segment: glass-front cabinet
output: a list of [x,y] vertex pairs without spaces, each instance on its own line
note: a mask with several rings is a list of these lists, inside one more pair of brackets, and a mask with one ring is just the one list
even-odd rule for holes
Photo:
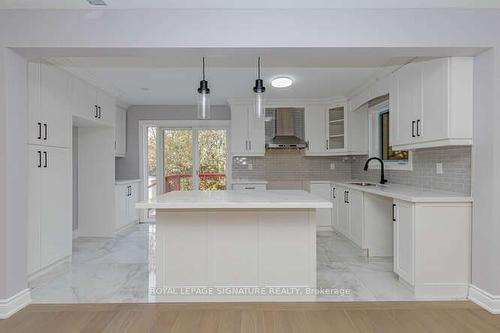
[[346,116],[346,105],[336,105],[329,108],[326,113],[326,126],[327,124],[326,132],[327,136],[326,141],[326,147],[328,151],[340,151],[346,149],[346,143],[347,139],[346,130],[347,121]]

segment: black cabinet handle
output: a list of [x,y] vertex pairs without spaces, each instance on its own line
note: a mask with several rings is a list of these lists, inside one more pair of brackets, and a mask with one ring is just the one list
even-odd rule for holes
[[38,135],[37,139],[42,139],[42,126],[41,122],[39,122],[37,123],[38,127]]
[[101,107],[102,106],[98,106],[98,117],[100,120],[102,116]]
[[349,198],[349,191],[346,191],[346,196],[347,200],[346,198],[346,203],[350,203]]
[[94,105],[95,109],[94,112],[95,110],[94,114],[94,117],[97,118],[98,118],[98,105]]
[[419,138],[420,136],[420,120],[419,118],[416,122],[416,134]]
[[48,155],[46,151],[44,151],[44,168],[47,168],[48,164]]
[[392,221],[395,222],[396,222],[396,217],[395,217],[396,215],[395,214],[396,204],[393,204],[392,207]]
[[47,140],[48,136],[48,125],[45,123],[43,124],[44,128],[44,139],[42,140]]
[[411,129],[412,131],[412,137],[416,137],[415,132],[415,121],[412,121]]
[[336,189],[334,186],[332,189],[332,198],[335,199],[336,197]]
[[41,151],[37,151],[38,155],[38,163],[37,167],[40,168],[41,168],[42,164],[42,155]]

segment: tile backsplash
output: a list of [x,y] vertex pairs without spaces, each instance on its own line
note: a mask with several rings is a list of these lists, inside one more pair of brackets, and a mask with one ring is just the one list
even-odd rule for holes
[[[386,170],[386,178],[389,182],[414,186],[424,188],[449,191],[467,194],[471,194],[471,147],[450,147],[442,148],[420,149],[413,152],[413,171],[393,170]],[[365,171],[363,169],[367,156],[358,156],[352,163],[351,175],[353,179],[357,179],[378,182],[380,178],[380,170],[376,169]],[[436,163],[442,163],[443,174],[436,173]]]
[[[329,180],[343,180],[356,179],[377,182],[380,177],[380,171],[376,169],[366,171],[362,169],[368,156],[342,157],[304,157],[304,151],[292,150],[267,150],[265,157],[233,157],[232,177],[235,179],[239,178],[259,180],[265,179],[270,182],[291,181]],[[413,152],[413,171],[386,170],[386,177],[390,182],[409,185],[424,188],[449,191],[467,194],[471,194],[471,147],[450,147],[446,148],[421,149]],[[443,173],[437,175],[436,168],[436,163],[442,163]]]

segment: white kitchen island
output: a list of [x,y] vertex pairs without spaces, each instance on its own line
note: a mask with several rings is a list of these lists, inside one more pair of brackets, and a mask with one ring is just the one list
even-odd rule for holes
[[331,202],[304,191],[193,191],[189,192],[170,192],[149,201],[137,203],[137,208],[156,208],[156,249],[155,260],[156,280],[152,292],[158,301],[200,301],[311,300],[315,297],[308,293],[316,289],[316,208],[332,208]]

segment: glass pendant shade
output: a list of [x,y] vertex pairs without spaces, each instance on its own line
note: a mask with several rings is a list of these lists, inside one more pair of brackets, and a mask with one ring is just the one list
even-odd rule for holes
[[205,78],[205,59],[203,56],[202,65],[202,80],[200,81],[200,85],[197,90],[198,94],[197,109],[197,115],[198,119],[211,119],[210,104],[210,90],[208,87],[208,82]]
[[210,96],[209,92],[202,92],[198,94],[198,104],[197,102],[198,107],[197,116],[198,114],[198,119],[209,119],[211,118],[210,105]]
[[258,66],[257,68],[258,72],[258,76],[253,89],[254,93],[254,104],[255,116],[258,118],[265,118],[265,113],[264,96],[265,88],[263,82],[261,78],[261,60],[259,56],[258,61]]
[[259,93],[255,93],[254,100],[254,102],[255,114],[257,118],[264,118],[265,116],[264,93],[262,92],[257,92]]

